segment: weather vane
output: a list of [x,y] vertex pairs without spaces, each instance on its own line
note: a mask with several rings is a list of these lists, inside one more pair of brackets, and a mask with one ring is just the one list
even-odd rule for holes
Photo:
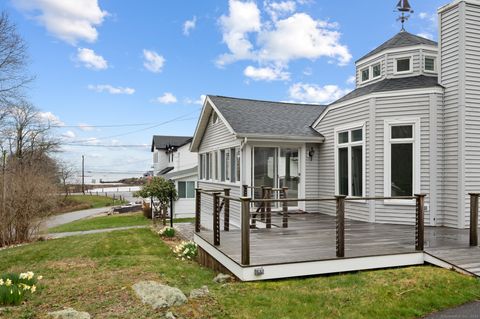
[[401,31],[405,31],[404,25],[406,21],[410,18],[410,14],[414,12],[411,7],[408,0],[400,0],[397,5],[397,11],[401,13],[401,15],[397,20],[397,21],[401,21],[402,25],[402,27]]

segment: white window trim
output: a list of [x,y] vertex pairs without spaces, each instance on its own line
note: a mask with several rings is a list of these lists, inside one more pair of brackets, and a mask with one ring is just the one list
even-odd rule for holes
[[[395,139],[396,143],[407,142],[413,142],[413,193],[412,195],[420,193],[421,160],[421,139],[420,118],[404,118],[400,119],[386,119],[384,122],[384,197],[391,197],[391,127],[399,125],[413,125],[413,139]],[[415,200],[407,201],[409,200],[385,200],[383,204],[396,205],[415,205]]]
[[[423,58],[423,69],[425,73],[436,74],[437,72],[437,57],[432,55],[425,55]],[[427,59],[428,58],[433,59],[434,61],[434,70],[427,70],[426,67],[425,59]]]
[[[349,160],[348,175],[349,176],[348,191],[349,197],[356,197],[354,196],[349,196],[352,192],[352,186],[350,182],[352,173],[351,164],[351,148],[355,146],[362,146],[362,197],[366,197],[366,127],[365,122],[358,122],[339,127],[334,128],[334,142],[335,147],[334,156],[335,178],[335,194],[339,194],[339,185],[338,150],[340,148],[344,148],[346,144],[348,148],[348,156]],[[338,144],[338,134],[348,130],[349,134],[349,140],[350,142],[351,130],[362,129],[362,141],[356,142],[351,142],[342,144]],[[357,201],[362,203],[366,203],[366,201]]]
[[[405,56],[395,57],[394,70],[394,74],[399,75],[409,74],[413,73],[413,55],[409,55]],[[409,59],[410,61],[409,71],[397,71],[398,69],[398,61],[401,60],[405,60],[403,59]]]
[[[379,60],[379,62],[373,64],[367,67],[360,69],[360,82],[363,84],[376,80],[382,77],[382,71],[381,66],[382,68],[382,64]],[[373,75],[373,70],[374,66],[378,66],[376,65],[380,65],[380,75],[379,75],[375,77]],[[369,72],[369,77],[367,80],[363,80],[363,74],[362,76],[363,71],[367,70],[368,68]]]

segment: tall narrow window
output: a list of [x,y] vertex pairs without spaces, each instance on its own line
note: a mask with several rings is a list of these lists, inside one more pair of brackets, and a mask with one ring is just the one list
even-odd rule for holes
[[205,156],[205,168],[206,166],[205,173],[205,179],[208,180],[211,178],[210,171],[210,153],[206,153]]
[[240,175],[240,170],[241,172],[240,165],[241,163],[240,158],[240,149],[238,148],[236,148],[236,181],[239,182],[241,178]]
[[220,179],[223,183],[226,179],[226,174],[225,157],[225,150],[221,150],[220,153]]
[[226,177],[226,181],[230,181],[230,150],[227,149],[225,152],[225,159]]
[[205,176],[204,165],[205,158],[204,154],[200,154],[199,163],[200,180],[203,180]]
[[231,178],[231,182],[234,183],[236,182],[236,166],[235,161],[236,163],[236,150],[235,148],[231,148],[230,151],[230,166]]
[[373,78],[377,78],[381,76],[381,64],[379,63],[372,66],[372,76]]
[[390,140],[391,154],[391,167],[391,196],[413,196],[414,185],[413,184],[414,173],[413,162],[414,146],[413,125],[401,125],[397,126],[391,126],[391,136]]
[[363,82],[368,81],[370,78],[370,70],[371,69],[367,68],[361,71],[362,81]]
[[214,154],[214,166],[213,173],[214,171],[213,178],[214,180],[218,180],[218,152],[216,151],[212,154]]
[[364,172],[363,168],[364,160],[364,153],[363,149],[364,139],[364,132],[363,127],[358,127],[337,131],[336,147],[337,151],[337,161],[336,165],[337,177],[336,186],[338,195],[362,197],[364,194],[363,184],[364,180]]

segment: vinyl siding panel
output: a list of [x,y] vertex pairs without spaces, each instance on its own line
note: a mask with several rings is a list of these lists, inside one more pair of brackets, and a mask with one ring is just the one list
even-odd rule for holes
[[461,172],[459,164],[460,160],[459,155],[461,151],[461,146],[459,142],[459,125],[461,120],[459,117],[459,55],[459,8],[457,6],[447,11],[442,13],[440,17],[441,28],[440,35],[440,39],[441,47],[439,56],[441,68],[441,84],[445,87],[443,112],[441,113],[442,121],[443,142],[442,149],[442,171],[443,169],[442,184],[441,204],[443,214],[442,219],[442,225],[453,227],[458,227],[459,219],[459,208],[458,206],[461,186],[459,181]]
[[236,137],[231,133],[224,122],[219,118],[217,123],[213,124],[210,117],[208,126],[206,128],[199,147],[199,153],[201,153],[215,149],[220,149],[229,146],[237,141]]
[[[369,127],[369,100],[360,102],[329,111],[319,124],[317,129],[325,138],[325,142],[320,145],[319,160],[320,165],[318,183],[320,197],[331,197],[335,195],[335,165],[334,161],[335,143],[334,134],[335,128],[359,122],[365,122],[365,134],[366,141],[368,141],[370,134]],[[363,221],[369,221],[369,208],[368,203],[348,202],[346,206],[346,217]],[[319,209],[321,213],[330,214],[335,214],[335,202],[320,202]],[[366,173],[365,171],[366,185],[365,194],[369,194],[369,176],[368,172],[369,168],[369,151],[367,142],[364,147],[366,163]]]
[[[322,197],[320,190],[319,180],[321,163],[320,160],[320,144],[306,144],[306,152],[308,153],[310,149],[314,149],[314,155],[311,160],[307,155],[305,162],[305,198],[317,198]],[[319,207],[318,203],[312,202],[306,202],[305,207],[306,211],[310,213],[319,211]]]
[[[387,73],[387,77],[390,78],[406,77],[422,74],[421,53],[420,49],[414,49],[416,50],[405,51],[397,53],[392,53],[388,54],[386,67]],[[413,72],[405,74],[395,74],[396,66],[396,59],[403,57],[408,57],[412,56],[413,60],[412,64],[412,68]]]
[[[480,192],[480,23],[480,6],[467,3],[465,13],[465,85],[465,177],[465,195],[470,192]],[[465,197],[465,214],[466,228],[470,225],[468,196]]]
[[[213,224],[213,197],[208,195],[202,194],[201,197],[201,223],[203,227],[211,228]],[[226,188],[231,188],[230,195],[232,197],[237,198],[241,197],[241,186],[237,185],[229,185],[221,183],[208,182],[204,181],[198,181],[198,187],[204,190],[222,190]],[[240,227],[240,203],[236,201],[230,201],[230,219],[231,227]],[[220,215],[223,223],[223,209]]]
[[[402,119],[411,119],[416,118],[420,119],[420,192],[430,194],[430,94],[417,95],[382,98],[377,98],[375,102],[376,123],[375,146],[375,164],[376,170],[375,193],[371,195],[383,196],[385,187],[384,183],[385,171],[384,163],[385,145],[385,135],[384,128],[385,120]],[[382,201],[376,201],[375,206],[375,221],[381,223],[415,224],[415,207],[412,201],[412,205],[394,205],[386,204]],[[426,209],[425,214],[425,224],[430,225],[430,209]],[[430,197],[426,197],[426,206],[429,207]]]

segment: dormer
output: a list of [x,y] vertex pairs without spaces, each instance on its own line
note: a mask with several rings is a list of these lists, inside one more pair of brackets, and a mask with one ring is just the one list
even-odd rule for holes
[[438,46],[436,42],[422,37],[411,34],[405,31],[401,31],[392,38],[377,48],[361,58],[356,63],[356,87],[362,87],[376,82],[385,79],[416,76],[420,75],[437,76],[437,64]]

